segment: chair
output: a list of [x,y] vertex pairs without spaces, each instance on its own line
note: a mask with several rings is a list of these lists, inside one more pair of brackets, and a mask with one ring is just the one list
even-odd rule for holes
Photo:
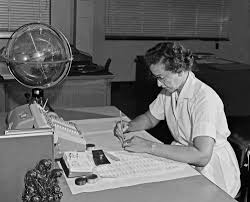
[[230,136],[229,140],[233,147],[236,153],[236,155],[238,159],[241,175],[241,186],[240,190],[235,198],[237,201],[242,202],[250,202],[250,174],[249,170],[250,164],[249,166],[250,154],[250,142],[249,140],[245,140],[243,137],[236,133],[234,133]]

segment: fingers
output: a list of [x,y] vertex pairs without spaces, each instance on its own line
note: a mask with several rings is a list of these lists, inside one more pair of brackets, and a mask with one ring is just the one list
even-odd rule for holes
[[148,152],[149,150],[149,146],[150,148],[150,152],[151,150],[152,142],[143,138],[137,136],[133,136],[133,137],[124,141],[123,146],[124,150],[134,152]]
[[117,136],[117,137],[119,140],[122,146],[124,144],[124,140],[123,137],[122,137],[118,135]]
[[128,124],[130,124],[126,121],[118,121],[115,126],[114,129],[114,134],[119,140],[121,142],[122,148],[130,146],[132,138],[130,139],[126,139],[126,138],[124,134],[128,131],[128,126],[129,128]]
[[118,123],[117,121],[117,126],[120,132],[123,132],[123,127],[120,121]]
[[121,128],[122,130],[121,125],[120,123],[116,123],[116,125],[114,129],[114,134],[119,140],[123,148],[124,139],[124,136],[122,131]]
[[123,145],[123,149],[129,152],[137,152],[136,145],[134,145],[131,139],[124,141]]
[[133,141],[134,137],[135,136],[131,137],[131,138],[124,141],[123,144],[123,148],[129,147],[132,146]]
[[118,121],[117,124],[116,124],[123,133],[126,133],[128,129],[129,122],[125,121],[120,122],[122,121]]
[[118,121],[115,126],[114,131],[115,135],[120,136],[124,138],[124,133],[126,133],[128,129],[128,122],[122,121],[123,122],[119,121]]
[[114,132],[116,136],[117,135],[121,134],[121,127],[119,123],[117,122],[114,128]]
[[125,133],[129,130],[128,129],[129,125],[128,127],[129,123],[127,122],[123,122],[122,129],[123,133]]
[[123,134],[120,124],[117,124],[114,130],[115,137],[116,136],[120,138],[123,138]]

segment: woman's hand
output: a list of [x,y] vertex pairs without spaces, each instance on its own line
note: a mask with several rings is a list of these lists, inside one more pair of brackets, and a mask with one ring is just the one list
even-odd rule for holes
[[124,143],[122,142],[124,142],[126,138],[124,134],[128,132],[129,123],[126,121],[118,121],[116,124],[115,128],[114,126],[114,135],[119,139],[122,144]]
[[141,137],[135,136],[132,137],[132,138],[125,140],[123,144],[123,148],[128,151],[142,153],[150,153],[152,149],[152,146],[153,142],[148,140]]

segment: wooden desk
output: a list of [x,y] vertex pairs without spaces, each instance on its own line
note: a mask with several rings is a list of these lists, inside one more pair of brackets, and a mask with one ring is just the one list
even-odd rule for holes
[[[204,177],[200,175],[197,176],[189,177],[172,180],[161,182],[137,185],[135,186],[120,188],[102,191],[89,193],[83,193],[75,195],[72,195],[68,187],[64,178],[61,178],[60,181],[61,188],[64,194],[61,202],[80,202],[84,201],[93,202],[99,201],[104,202],[126,202],[130,201],[145,202],[158,202],[162,201],[179,202],[225,202],[231,202],[236,201],[223,191]],[[118,109],[112,106],[107,106],[105,107],[92,107],[88,108],[68,109],[72,112],[67,114],[67,110],[63,109],[58,111],[61,115],[66,114],[65,119],[73,119],[74,114],[73,114],[72,110],[78,113],[77,119],[105,117],[119,116],[119,112]]]
[[[72,195],[66,182],[64,177],[60,178],[60,185],[63,195],[61,202],[80,202],[84,201],[91,202],[95,202],[99,201],[104,202],[126,202],[130,201],[143,202],[161,202],[161,201],[178,202],[237,202],[234,199],[211,182],[201,175],[189,177],[166,181],[144,184],[133,186],[102,191],[89,193],[84,193]],[[102,106],[98,107],[75,108],[63,109],[56,109],[57,113],[61,115],[65,120],[94,118],[115,117],[119,116],[119,110],[112,106]],[[3,130],[5,125],[4,121],[6,113],[0,113],[0,125]]]
[[[51,88],[44,90],[44,95],[48,100],[50,104],[53,108],[64,107],[79,107],[100,106],[111,105],[111,81],[115,76],[111,74],[106,74],[104,75],[88,75],[72,76],[68,76],[61,84]],[[0,81],[0,112],[7,112],[15,107],[26,103],[25,93],[31,93],[31,89],[25,87],[20,84],[12,78]]]

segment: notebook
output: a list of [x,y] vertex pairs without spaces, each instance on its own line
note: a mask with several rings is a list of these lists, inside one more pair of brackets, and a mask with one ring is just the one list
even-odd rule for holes
[[49,133],[37,133],[25,134],[18,135],[0,135],[0,197],[1,201],[8,202],[22,202],[22,193],[24,190],[24,178],[27,171],[34,168],[38,162],[42,159],[54,159],[53,150],[53,134]]

